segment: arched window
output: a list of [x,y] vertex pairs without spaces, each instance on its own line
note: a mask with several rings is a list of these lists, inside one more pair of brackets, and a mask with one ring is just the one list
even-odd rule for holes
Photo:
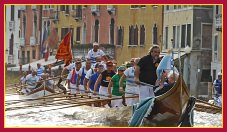
[[145,43],[145,28],[143,24],[141,27],[140,25],[140,45],[144,45]]
[[100,41],[98,41],[99,35],[99,20],[96,20],[95,23],[95,28],[94,26],[95,31],[94,38],[95,40],[93,41],[98,42]]
[[138,45],[138,26],[136,25],[134,29],[134,45]]
[[11,35],[9,47],[9,54],[12,55],[13,55],[13,49],[14,35],[12,33]]
[[111,19],[110,30],[110,44],[114,44],[114,26],[115,22],[113,18]]

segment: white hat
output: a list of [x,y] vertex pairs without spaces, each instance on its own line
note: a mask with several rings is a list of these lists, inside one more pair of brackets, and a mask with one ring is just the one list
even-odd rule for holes
[[220,72],[219,71],[218,76],[223,74]]
[[100,45],[96,42],[95,43],[94,41],[93,46],[97,45],[98,46]]

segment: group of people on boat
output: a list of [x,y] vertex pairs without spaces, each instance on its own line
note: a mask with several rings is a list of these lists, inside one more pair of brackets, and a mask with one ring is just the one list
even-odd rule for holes
[[[174,84],[178,77],[177,71],[173,72],[169,72],[172,70],[167,70],[163,69],[160,78],[157,74],[157,69],[161,61],[162,57],[160,57],[160,48],[156,45],[151,47],[147,55],[141,58],[132,58],[126,63],[121,65],[117,68],[117,62],[114,60],[109,60],[103,51],[99,48],[99,44],[96,42],[93,43],[93,48],[88,52],[85,64],[85,66],[82,66],[82,60],[79,58],[75,59],[75,61],[68,65],[64,67],[60,73],[61,75],[61,79],[65,78],[65,73],[68,73],[67,78],[66,76],[68,91],[69,89],[70,94],[84,94],[93,93],[93,95],[99,95],[100,98],[123,97],[122,99],[112,100],[111,103],[107,102],[102,106],[109,107],[113,107],[130,106],[134,104],[147,97],[156,96],[160,95],[164,93],[170,89]],[[45,84],[50,87],[54,87],[56,85],[52,79],[47,79],[54,76],[50,64],[46,69],[39,63],[37,63],[37,70],[33,69],[31,73],[25,72],[20,81],[21,84],[25,84],[27,86],[21,92],[25,94],[30,92],[42,84],[42,80],[46,80]],[[139,98],[126,98],[135,95],[139,95]],[[58,72],[62,69],[59,67]]]
[[[157,80],[156,70],[162,58],[160,56],[160,50],[159,46],[154,46],[149,49],[148,55],[141,58],[132,58],[128,62],[117,67],[117,62],[114,60],[108,60],[104,52],[99,48],[99,44],[97,42],[93,42],[93,48],[88,53],[86,61],[83,67],[81,59],[77,59],[72,63],[65,67],[63,69],[61,74],[62,78],[66,71],[70,72],[67,77],[67,84],[70,94],[84,94],[93,93],[93,95],[97,95],[101,98],[109,98],[114,97],[118,98],[124,97],[122,99],[112,100],[111,103],[107,102],[102,105],[108,107],[119,107],[127,105],[130,106],[134,104],[147,97],[155,96],[159,95],[163,93],[172,87],[178,77],[178,73],[176,71],[175,73],[168,71],[163,72],[160,80]],[[159,87],[157,94],[154,91],[154,85]],[[137,98],[126,98],[135,95],[139,95],[139,99]]]

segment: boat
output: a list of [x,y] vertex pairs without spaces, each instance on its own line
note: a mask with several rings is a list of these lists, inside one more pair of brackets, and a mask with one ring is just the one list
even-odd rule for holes
[[189,127],[193,125],[193,111],[195,104],[195,100],[197,100],[193,97],[190,97],[189,89],[186,87],[185,83],[182,78],[180,76],[172,88],[165,93],[156,97],[155,98],[154,105],[151,112],[148,117],[145,117],[144,122],[144,126],[164,127],[172,127],[183,126],[187,126]]
[[24,95],[26,99],[27,98],[37,98],[47,96],[55,93],[55,90],[49,86],[47,85],[42,84],[36,88],[32,90],[28,93]]

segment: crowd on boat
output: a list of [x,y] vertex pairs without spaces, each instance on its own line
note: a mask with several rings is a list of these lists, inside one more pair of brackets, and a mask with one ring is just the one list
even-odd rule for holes
[[[158,96],[163,94],[173,87],[179,76],[177,69],[173,67],[170,69],[165,69],[160,66],[160,63],[163,58],[164,57],[160,57],[160,50],[159,46],[155,45],[150,48],[147,55],[141,58],[132,58],[125,63],[120,65],[117,64],[116,60],[109,60],[103,51],[99,49],[99,45],[97,42],[93,42],[93,47],[88,53],[85,61],[85,65],[83,67],[81,58],[76,58],[72,63],[68,65],[63,68],[59,67],[57,71],[59,73],[54,73],[51,69],[51,64],[47,68],[43,68],[39,62],[37,65],[37,70],[33,69],[31,73],[25,72],[24,73],[19,82],[27,86],[20,91],[24,94],[28,93],[39,86],[41,85],[36,85],[42,83],[42,80],[46,80],[45,85],[55,88],[61,84],[55,84],[55,82],[50,78],[54,78],[54,74],[60,74],[61,79],[66,79],[66,86],[70,94],[89,94],[93,96],[100,96],[100,98],[105,98],[122,97],[122,99],[112,100],[111,103],[107,102],[103,104],[102,103],[103,107],[115,107],[130,106],[134,104],[147,97]],[[139,96],[139,98],[126,98],[135,95]],[[67,75],[66,77],[63,75]]]

